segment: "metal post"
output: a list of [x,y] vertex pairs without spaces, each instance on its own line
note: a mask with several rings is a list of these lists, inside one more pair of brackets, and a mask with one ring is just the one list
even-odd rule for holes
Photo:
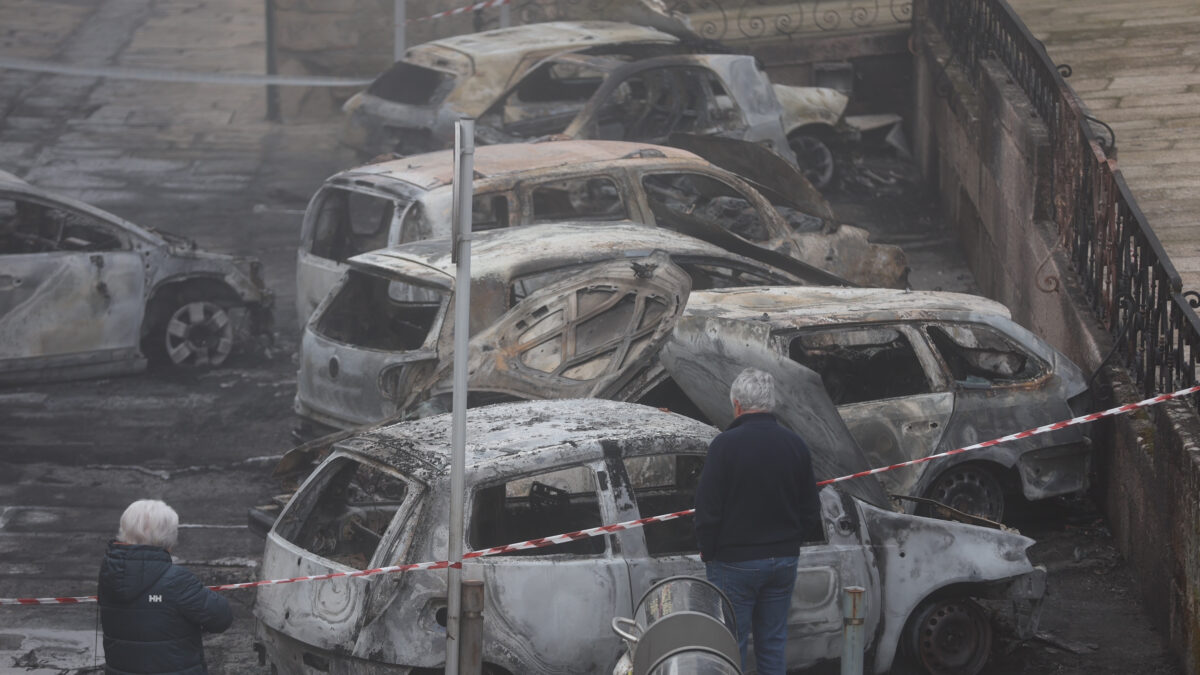
[[502,28],[507,28],[511,26],[511,11],[509,3],[506,3],[501,6],[500,11],[499,26]]
[[843,647],[841,661],[841,675],[862,675],[863,671],[864,629],[864,620],[866,615],[865,596],[865,588],[856,586],[848,586],[843,589],[842,605],[844,626],[843,633]]
[[394,38],[393,61],[399,61],[403,57],[406,47],[406,0],[394,0]]
[[484,607],[484,590],[483,581],[477,580],[462,581],[462,619],[460,649],[460,675],[482,675],[482,615]]
[[[275,38],[276,26],[274,0],[264,0],[265,39],[266,43],[265,65],[267,75],[277,75],[276,44]],[[278,85],[267,85],[266,95],[267,121],[281,122],[281,110],[279,90]]]
[[454,346],[453,365],[451,491],[448,548],[448,559],[452,564],[447,571],[447,610],[446,675],[459,675],[461,599],[461,566],[464,534],[463,516],[466,431],[467,367],[470,309],[470,252],[473,184],[474,119],[457,121],[455,129],[455,167],[453,187],[453,218],[452,259],[456,262]]

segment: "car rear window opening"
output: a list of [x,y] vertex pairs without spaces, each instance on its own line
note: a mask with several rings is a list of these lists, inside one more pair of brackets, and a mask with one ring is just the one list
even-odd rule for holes
[[351,270],[349,277],[317,321],[315,332],[331,340],[364,348],[388,351],[406,351],[418,349],[425,343],[437,320],[446,295],[437,290],[371,276]]

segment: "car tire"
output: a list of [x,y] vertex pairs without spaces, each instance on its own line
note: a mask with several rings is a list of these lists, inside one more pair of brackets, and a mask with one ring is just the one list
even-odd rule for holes
[[148,358],[157,365],[182,370],[205,369],[221,365],[227,358],[232,350],[234,338],[233,323],[225,307],[220,303],[184,295],[158,304],[152,311],[152,323],[143,343]]
[[834,175],[835,167],[834,156],[828,145],[822,139],[810,134],[798,133],[788,138],[789,145],[797,159],[798,165],[805,177],[818,189],[823,189],[829,185]]
[[993,639],[992,627],[987,613],[971,598],[950,596],[926,600],[912,614],[905,628],[903,643],[904,652],[915,672],[931,675],[976,675],[984,669],[989,657]]
[[[1006,504],[1005,491],[991,468],[980,463],[964,463],[945,470],[935,479],[923,496],[962,512],[997,522],[1003,518]],[[929,516],[934,515],[934,507],[922,506],[918,511],[918,515]]]

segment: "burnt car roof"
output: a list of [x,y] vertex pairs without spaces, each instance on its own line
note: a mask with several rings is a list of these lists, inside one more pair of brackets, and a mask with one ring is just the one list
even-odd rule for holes
[[[547,258],[559,260],[560,266],[645,254],[660,250],[674,256],[735,260],[753,268],[768,269],[780,276],[795,278],[782,270],[729,252],[722,248],[667,229],[647,226],[627,221],[612,222],[568,222],[541,224],[484,231],[473,235],[471,254],[472,277],[512,278],[533,271],[548,269],[543,263]],[[448,289],[452,284],[455,266],[451,261],[449,238],[420,241],[358,255],[346,261],[350,266],[361,270],[410,277],[414,275],[437,280]]]
[[678,38],[653,28],[626,23],[603,21],[580,21],[576,22],[552,22],[522,25],[444,38],[410,48],[405,55],[415,53],[433,47],[444,47],[453,49],[472,57],[492,57],[499,54],[520,54],[541,49],[565,50],[612,43],[653,42],[668,44],[678,42]]
[[961,293],[865,288],[798,287],[753,287],[692,292],[685,314],[741,320],[767,321],[775,328],[818,326],[850,321],[858,322],[871,321],[945,318],[947,314],[995,315],[1006,319],[1012,318],[1009,311],[1003,304],[978,296]]
[[[697,420],[643,405],[596,399],[562,399],[508,403],[469,409],[467,413],[466,448],[467,473],[517,458],[524,458],[519,470],[531,468],[540,456],[569,447],[573,464],[591,461],[604,457],[603,445],[616,445],[620,448],[662,446],[702,453],[719,430]],[[451,414],[447,413],[372,430],[337,444],[334,449],[365,456],[426,483],[450,472]]]
[[[473,160],[476,177],[489,178],[559,166],[581,167],[589,164],[619,161],[632,163],[659,163],[665,159],[701,162],[708,166],[707,161],[689,151],[651,144],[617,141],[566,140],[553,142],[522,144],[499,144],[476,147]],[[327,182],[366,180],[371,182],[404,181],[428,190],[450,185],[453,178],[453,150],[442,150],[354,168],[336,174]]]

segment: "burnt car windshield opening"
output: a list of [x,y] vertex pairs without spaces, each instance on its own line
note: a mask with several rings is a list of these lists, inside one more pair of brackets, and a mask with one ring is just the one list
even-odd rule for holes
[[[468,544],[475,550],[596,527],[603,524],[593,469],[585,465],[520,478],[477,490],[474,495],[468,527]],[[590,555],[603,554],[606,549],[606,537],[592,537],[550,547],[515,551],[501,554],[507,556]]]
[[968,386],[985,386],[1020,382],[1040,377],[1045,371],[1045,366],[1036,358],[1026,353],[992,329],[973,325],[946,325],[942,326],[927,326],[927,331],[935,347],[949,368],[954,379]]
[[57,251],[112,251],[129,249],[128,244],[118,237],[111,226],[87,214],[25,199],[17,199],[0,196],[0,254],[39,253]]
[[690,233],[689,219],[698,219],[710,228],[727,230],[747,240],[762,244],[770,240],[771,233],[753,202],[749,198],[725,183],[705,175],[689,173],[650,174],[643,178],[643,185],[659,226],[685,233]]
[[396,208],[404,208],[408,205],[406,201],[398,204],[391,198],[337,188],[327,188],[320,203],[314,224],[310,251],[313,255],[341,262],[354,255],[385,247],[388,242],[388,234]]
[[355,569],[366,569],[396,513],[402,506],[408,491],[408,485],[398,477],[367,464],[343,457],[330,462],[296,499],[295,505],[284,514],[276,526],[276,532],[286,540],[320,557]]
[[572,178],[542,183],[532,188],[531,195],[534,222],[550,222],[568,220],[588,220],[607,221],[623,219],[628,217],[618,186],[611,178],[593,176]]
[[420,349],[433,329],[449,295],[440,290],[374,276],[350,270],[345,281],[318,320],[315,327],[317,333],[331,340],[364,348],[388,351],[406,351]]
[[927,393],[931,391],[926,375],[908,338],[897,329],[886,327],[857,327],[802,334],[792,340],[789,347],[789,355],[791,359],[811,369],[821,376],[825,389],[835,405],[841,405]]
[[367,93],[392,102],[413,105],[435,104],[445,97],[453,84],[454,76],[443,72],[406,62],[397,62],[368,86]]
[[[626,458],[625,466],[639,511],[642,517],[673,513],[692,508],[695,503],[694,494],[704,462],[704,456],[681,454]],[[642,528],[648,553],[652,555],[675,555],[697,553],[698,549],[691,518],[683,518],[665,522],[647,524]]]

